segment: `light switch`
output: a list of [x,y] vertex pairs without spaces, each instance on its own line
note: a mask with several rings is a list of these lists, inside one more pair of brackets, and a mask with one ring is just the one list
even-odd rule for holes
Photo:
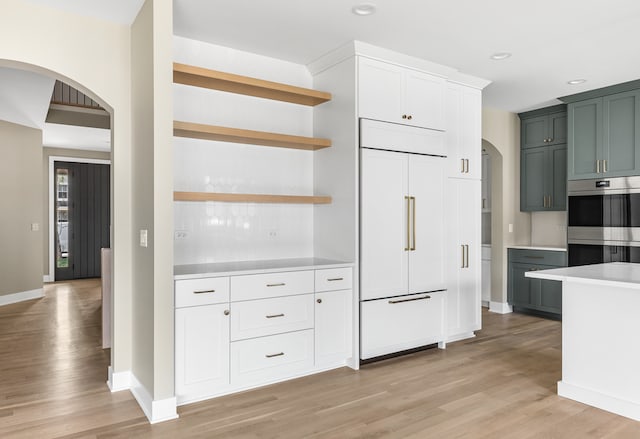
[[513,224],[508,224],[508,231],[509,233],[513,233]]
[[31,223],[31,231],[39,231],[39,223]]
[[142,229],[141,231],[140,229],[140,246],[143,247],[148,247],[148,232],[146,229]]

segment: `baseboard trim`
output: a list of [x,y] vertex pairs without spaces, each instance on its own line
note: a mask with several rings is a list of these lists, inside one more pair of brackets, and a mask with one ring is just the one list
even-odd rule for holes
[[640,404],[631,401],[619,399],[593,390],[566,383],[562,381],[558,381],[557,386],[557,391],[558,395],[567,398],[613,413],[638,421],[640,421]]
[[54,282],[53,276],[49,275],[43,275],[43,282],[47,283],[50,282]]
[[177,409],[177,401],[175,397],[166,398],[161,400],[153,400],[150,393],[148,391],[132,373],[131,376],[131,392],[135,398],[151,424],[162,422],[178,418]]
[[507,303],[490,301],[489,306],[489,311],[492,312],[500,314],[506,314],[514,312],[512,306]]
[[10,294],[0,296],[0,306],[36,299],[44,297],[44,293],[42,288],[26,291]]
[[131,387],[132,379],[132,375],[130,371],[118,372],[114,373],[110,365],[108,368],[108,379],[107,384],[111,392],[116,392],[124,390],[129,390]]

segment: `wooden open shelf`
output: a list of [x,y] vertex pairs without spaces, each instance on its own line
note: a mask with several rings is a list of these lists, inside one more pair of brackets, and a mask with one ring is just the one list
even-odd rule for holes
[[289,195],[250,194],[224,193],[198,192],[174,192],[174,201],[207,201],[230,202],[265,203],[305,204],[330,204],[332,200],[330,196],[311,196]]
[[173,81],[176,83],[212,89],[252,96],[310,106],[314,106],[329,101],[332,97],[330,93],[249,77],[178,63],[173,64]]
[[217,126],[178,121],[174,121],[174,136],[227,142],[268,146],[307,150],[317,150],[331,146],[331,140],[327,139],[290,135]]

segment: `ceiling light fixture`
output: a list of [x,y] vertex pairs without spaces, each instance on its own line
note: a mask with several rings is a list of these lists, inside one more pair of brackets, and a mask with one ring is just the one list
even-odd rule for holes
[[357,5],[352,8],[352,12],[356,15],[363,16],[371,15],[375,13],[376,11],[376,5],[371,3],[363,3],[358,5]]
[[512,56],[512,54],[508,52],[498,52],[500,53],[495,53],[489,57],[491,58],[489,59],[496,60],[503,60],[508,58]]
[[568,81],[567,84],[572,85],[577,85],[582,84],[586,82],[586,79],[573,79]]

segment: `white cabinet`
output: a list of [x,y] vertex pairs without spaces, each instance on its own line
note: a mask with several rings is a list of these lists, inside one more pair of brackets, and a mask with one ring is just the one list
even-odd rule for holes
[[442,78],[415,70],[384,62],[363,57],[359,57],[358,70],[358,99],[359,117],[410,125],[438,130],[445,130],[444,105],[446,81]]
[[367,300],[445,288],[444,261],[443,170],[444,158],[366,149],[361,149],[361,256],[360,299]]
[[449,177],[453,177],[473,179],[481,179],[481,90],[448,82],[446,89],[447,93],[446,98],[447,105],[446,120],[447,125],[446,130],[447,140]]
[[315,294],[315,360],[316,366],[321,368],[333,366],[340,363],[344,364],[345,359],[351,356],[351,317],[352,289],[347,290],[328,291]]
[[229,384],[229,311],[228,304],[198,306],[176,309],[175,314],[175,390],[177,398],[179,404],[204,398],[211,394],[224,390]]
[[445,291],[374,300],[361,303],[361,359],[368,359],[400,351],[414,348],[442,341],[445,337],[444,315],[445,311]]
[[447,275],[448,341],[459,339],[472,336],[472,332],[481,328],[481,239],[480,217],[481,213],[480,180],[449,178],[447,184],[447,265],[448,277]]

